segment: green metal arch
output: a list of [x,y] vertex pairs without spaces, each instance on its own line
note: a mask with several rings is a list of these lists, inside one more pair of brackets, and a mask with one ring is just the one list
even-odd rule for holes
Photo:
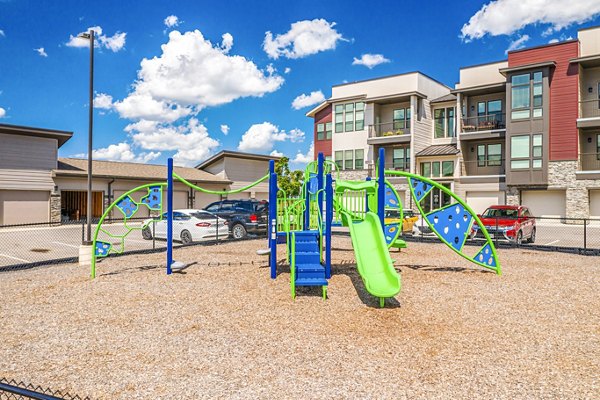
[[501,268],[496,249],[485,227],[477,215],[469,205],[463,200],[450,190],[442,185],[430,179],[414,174],[402,171],[386,170],[385,175],[400,176],[420,180],[436,188],[441,190],[446,194],[452,197],[455,201],[463,206],[465,210],[469,212],[473,218],[474,222],[478,225],[492,251],[493,256],[496,262],[496,267],[491,267],[468,256],[457,250],[443,238],[437,235],[437,231],[425,216],[421,206],[414,196],[414,188],[409,184],[411,193],[419,211],[430,228],[435,232],[439,239],[460,256],[482,267],[493,270],[499,275],[501,275]]

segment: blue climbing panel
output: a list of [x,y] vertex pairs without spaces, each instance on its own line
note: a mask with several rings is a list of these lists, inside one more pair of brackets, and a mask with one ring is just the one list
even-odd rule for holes
[[162,196],[162,188],[159,186],[153,186],[148,189],[148,193],[146,196],[142,197],[140,202],[145,205],[151,210],[159,211],[161,210]]
[[495,268],[496,266],[496,261],[489,243],[486,243],[481,249],[473,258],[477,262]]
[[137,210],[138,206],[133,200],[130,196],[126,196],[117,203],[116,206],[125,216],[125,217],[129,218],[133,216]]
[[399,200],[394,190],[393,190],[388,186],[386,184],[385,191],[385,208],[393,208],[395,209],[399,207]]
[[399,224],[390,224],[384,226],[384,234],[386,241],[388,245],[394,241],[396,239],[399,227]]
[[309,178],[308,187],[308,192],[313,195],[317,193],[318,189],[318,179],[316,174],[311,173]]
[[409,182],[413,192],[413,195],[416,201],[419,202],[430,192],[433,186],[427,183],[417,179],[410,177]]
[[101,241],[96,241],[95,254],[98,257],[106,257],[109,253],[110,250],[112,246],[110,243]]
[[460,203],[454,203],[443,208],[432,212],[426,215],[426,218],[437,232],[439,236],[451,245],[456,251],[461,251],[467,236],[467,233],[471,231],[472,217]]

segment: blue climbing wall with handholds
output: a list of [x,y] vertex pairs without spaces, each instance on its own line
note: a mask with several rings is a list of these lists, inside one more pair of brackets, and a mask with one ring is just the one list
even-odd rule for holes
[[386,241],[388,245],[393,242],[396,238],[398,233],[399,225],[400,224],[395,223],[393,224],[389,224],[384,226],[384,234]]
[[454,203],[443,208],[432,212],[425,216],[429,222],[443,239],[459,252],[462,249],[468,233],[470,232],[472,221],[472,217],[460,203]]
[[394,209],[398,208],[400,203],[397,195],[396,192],[386,185],[385,192],[385,208],[392,208]]
[[110,243],[101,241],[96,241],[95,254],[98,257],[106,257],[109,253],[110,250],[112,246]]
[[415,200],[419,202],[430,192],[433,186],[423,181],[412,178],[409,178],[409,182],[413,192]]
[[162,187],[158,186],[155,186],[148,188],[148,194],[140,199],[140,203],[146,205],[150,210],[161,211],[162,195]]
[[117,208],[128,218],[132,217],[134,215],[138,208],[138,206],[129,195],[119,201],[116,205]]
[[473,258],[474,260],[478,262],[489,266],[490,267],[496,267],[496,261],[489,243],[486,243],[481,249]]

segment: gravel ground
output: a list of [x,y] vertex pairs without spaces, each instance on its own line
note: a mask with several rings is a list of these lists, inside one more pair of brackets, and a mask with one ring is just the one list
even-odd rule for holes
[[[98,265],[98,278],[90,281],[88,269],[69,264],[0,274],[0,376],[98,398],[113,399],[154,398],[391,398],[462,399],[485,398],[505,399],[528,398],[598,398],[600,391],[600,279],[598,258],[521,250],[500,250],[503,276],[473,268],[442,245],[410,243],[408,249],[392,253],[403,279],[403,291],[379,310],[377,300],[366,293],[353,263],[354,257],[349,238],[334,237],[334,264],[327,302],[321,299],[319,289],[301,290],[295,302],[290,297],[287,267],[276,280],[270,280],[265,258],[254,254],[267,243],[260,240],[175,250],[175,259],[196,263],[183,272],[167,277],[162,266],[164,254],[138,255],[107,259]],[[230,266],[206,266],[215,261],[232,262]]]

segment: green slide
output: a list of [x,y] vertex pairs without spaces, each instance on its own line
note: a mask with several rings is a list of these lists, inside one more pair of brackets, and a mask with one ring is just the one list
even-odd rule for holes
[[401,288],[401,280],[393,265],[378,215],[372,212],[367,212],[364,220],[360,221],[352,221],[351,217],[348,213],[341,211],[349,227],[353,246],[355,253],[358,270],[361,276],[367,291],[371,294],[380,298],[380,306],[383,307],[385,298],[393,297],[399,293]]

